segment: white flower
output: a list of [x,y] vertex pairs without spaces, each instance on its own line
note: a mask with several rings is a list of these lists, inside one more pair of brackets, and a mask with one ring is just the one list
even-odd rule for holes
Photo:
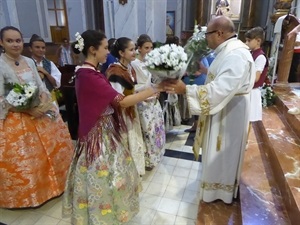
[[193,31],[194,34],[199,32],[200,31],[197,24],[195,24],[194,29],[194,33]]
[[273,104],[275,96],[275,94],[272,87],[268,84],[264,83],[262,87],[260,88],[262,101],[262,105],[263,107],[267,107]]
[[167,44],[153,50],[146,55],[145,60],[145,64],[148,68],[152,74],[153,82],[156,83],[160,82],[165,79],[177,79],[181,77],[184,73],[186,69],[187,63],[187,56],[183,48],[174,44],[169,45]]
[[28,98],[32,97],[35,92],[36,89],[33,87],[28,87],[28,88],[24,90],[26,98],[27,97]]
[[78,31],[75,35],[76,39],[78,43],[76,45],[75,43],[75,48],[79,50],[81,53],[84,48],[84,40]]
[[145,62],[146,66],[152,69],[169,70],[180,70],[185,64],[187,60],[187,56],[182,47],[174,44],[170,44],[172,45],[164,45],[158,48],[156,48],[146,55],[145,60]]

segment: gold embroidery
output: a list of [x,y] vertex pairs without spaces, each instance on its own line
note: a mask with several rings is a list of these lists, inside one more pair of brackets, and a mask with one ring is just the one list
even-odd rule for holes
[[221,112],[220,121],[219,130],[219,134],[217,138],[217,151],[220,151],[221,149],[222,139],[222,135],[224,131],[224,115],[226,115],[225,110],[224,108]]
[[209,100],[208,102],[207,95],[207,89],[205,85],[204,85],[200,87],[199,94],[200,102],[201,114],[205,115],[209,115],[210,107]]
[[210,81],[215,79],[215,75],[214,75],[211,73],[209,73],[208,76],[208,80],[210,80]]
[[229,185],[218,183],[209,183],[203,182],[201,186],[204,190],[216,190],[220,189],[228,192],[233,192],[235,185]]
[[204,122],[200,121],[200,129],[203,128],[203,123]]
[[[205,130],[206,125],[208,118],[209,117],[205,116],[201,115],[198,120],[197,131],[195,138],[194,144],[193,146],[193,150],[196,162],[197,161],[198,161],[199,156],[200,148],[202,148],[202,146]],[[204,150],[205,149],[202,149],[202,155]]]
[[236,96],[243,96],[249,94],[248,92],[246,93],[238,93],[234,95]]
[[221,149],[222,136],[220,135],[218,135],[217,140],[217,151],[220,151]]

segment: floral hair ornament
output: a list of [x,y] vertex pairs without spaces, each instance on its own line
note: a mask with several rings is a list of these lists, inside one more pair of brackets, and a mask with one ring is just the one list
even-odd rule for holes
[[116,39],[113,44],[115,46],[118,48],[118,40]]
[[75,48],[79,50],[81,53],[84,48],[84,40],[78,31],[75,35],[77,42],[77,44],[75,44]]

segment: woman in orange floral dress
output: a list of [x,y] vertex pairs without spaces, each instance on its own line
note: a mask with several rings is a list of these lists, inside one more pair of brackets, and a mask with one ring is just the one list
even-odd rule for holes
[[[58,110],[52,102],[50,94],[41,80],[38,74],[33,60],[21,55],[23,48],[23,39],[21,33],[17,28],[8,26],[3,28],[0,32],[0,44],[6,52],[0,55],[0,182],[0,208],[12,208],[35,207],[40,205],[52,198],[61,195],[64,190],[66,174],[70,164],[73,152],[72,142],[66,126],[60,116]],[[21,109],[9,103],[7,96],[10,91],[7,87],[8,83],[24,85],[32,82],[37,89],[37,104],[27,109]]]

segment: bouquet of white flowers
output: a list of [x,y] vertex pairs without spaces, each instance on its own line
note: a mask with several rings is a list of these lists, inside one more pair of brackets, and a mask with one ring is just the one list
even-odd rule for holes
[[158,83],[166,79],[180,79],[185,72],[187,64],[187,55],[182,47],[174,44],[167,44],[153,50],[146,55],[145,59],[145,63],[149,71],[151,72],[153,81],[154,83]]
[[6,97],[7,102],[13,106],[17,110],[24,110],[29,109],[37,105],[38,105],[39,101],[38,96],[38,89],[34,82],[30,82],[26,84],[10,83],[9,82],[6,86],[8,90],[10,90]]
[[194,30],[192,37],[190,37],[187,43],[184,47],[184,49],[188,56],[188,62],[187,72],[190,74],[195,74],[195,72],[199,70],[199,61],[200,63],[202,57],[204,57],[210,53],[212,49],[208,48],[207,43],[205,37],[206,27],[201,27],[201,30],[199,30],[198,25],[195,25]]

